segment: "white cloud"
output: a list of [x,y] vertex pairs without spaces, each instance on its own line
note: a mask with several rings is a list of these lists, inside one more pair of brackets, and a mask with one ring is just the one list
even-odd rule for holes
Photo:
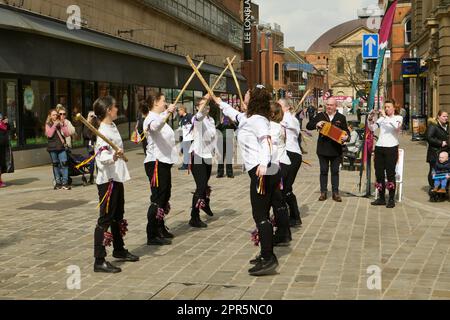
[[278,23],[285,35],[285,46],[294,46],[299,50],[307,50],[312,43],[325,32],[333,27],[350,20],[357,18],[357,10],[372,4],[377,4],[378,0],[257,0],[252,2],[259,3],[260,9],[260,20],[263,22]]

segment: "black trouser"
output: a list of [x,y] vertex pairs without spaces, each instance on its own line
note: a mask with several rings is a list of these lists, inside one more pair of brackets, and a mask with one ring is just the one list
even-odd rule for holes
[[211,176],[212,168],[212,159],[205,159],[200,157],[194,153],[192,153],[191,157],[191,171],[195,181],[196,185],[196,190],[193,196],[192,205],[191,218],[199,218],[200,209],[202,205],[209,205],[208,198],[208,183]]
[[225,162],[226,164],[226,172],[227,176],[233,176],[233,164],[234,138],[228,138],[224,136],[222,145],[221,156],[219,160],[218,169],[218,174],[219,176],[223,176],[225,172]]
[[251,180],[250,187],[250,196],[252,208],[252,215],[258,229],[261,248],[261,256],[267,259],[271,258],[273,255],[273,227],[270,221],[270,211],[272,206],[282,200],[282,195],[279,186],[280,176],[278,175],[264,177],[264,194],[258,193],[258,189],[260,180],[256,175],[257,167],[248,172]]
[[430,168],[429,169],[428,180],[430,188],[433,188],[434,190],[434,181],[433,177],[434,163],[432,162],[430,162],[429,165]]
[[151,185],[151,195],[150,199],[151,203],[148,210],[147,216],[148,220],[147,229],[147,237],[149,240],[158,236],[158,227],[164,226],[164,219],[157,219],[158,211],[163,211],[168,214],[169,203],[171,196],[171,190],[172,186],[171,181],[171,169],[173,165],[160,162],[158,162],[158,168],[157,172],[158,176],[158,185],[152,185],[152,180],[156,172],[155,171],[156,162],[145,163],[145,170]]
[[[386,187],[389,191],[390,198],[394,199],[395,195],[396,185],[396,165],[398,161],[398,151],[399,149],[397,145],[396,147],[375,147],[375,172],[377,183],[377,188],[380,193],[380,195],[383,199],[385,197],[385,193]],[[388,181],[388,185],[386,186],[386,180]]]
[[[106,198],[100,208],[100,216],[98,220],[94,235],[94,257],[98,259],[104,259],[107,255],[104,243],[104,235],[108,230],[110,226],[113,239],[113,246],[115,251],[124,251],[124,243],[120,229],[120,224],[122,223],[124,215],[124,206],[125,202],[124,197],[124,184],[117,182],[113,182],[112,192],[109,201],[109,205]],[[103,200],[108,190],[110,183],[99,185],[97,185],[99,198],[100,203]]]
[[328,174],[331,167],[331,173],[332,193],[339,193],[339,172],[342,156],[332,157],[323,156],[319,155],[320,171],[320,178],[321,192],[324,193],[328,192]]
[[274,214],[276,230],[275,235],[283,236],[290,236],[289,213],[284,193],[284,183],[288,174],[289,165],[280,164],[280,170],[276,176],[274,177],[278,182],[275,184],[276,188],[274,191],[275,195],[272,199],[272,206]]
[[144,138],[142,141],[142,145],[144,153],[145,154],[146,154],[148,143],[147,138]]
[[288,166],[282,163],[281,166],[284,181],[283,195],[287,204],[288,204],[290,213],[290,219],[301,220],[300,213],[296,196],[293,191],[293,186],[303,161],[302,155],[288,151],[287,153],[289,158],[292,164]]

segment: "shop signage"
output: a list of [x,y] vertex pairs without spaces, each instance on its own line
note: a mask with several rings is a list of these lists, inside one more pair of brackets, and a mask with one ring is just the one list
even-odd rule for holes
[[244,19],[243,28],[244,26],[243,35],[244,58],[247,61],[252,59],[252,15],[251,0],[244,0],[243,3],[243,13]]
[[403,59],[402,62],[402,72],[403,78],[417,78],[420,72],[420,59],[414,58],[409,58],[407,59]]
[[24,98],[24,105],[26,109],[26,110],[31,111],[33,108],[35,99],[34,92],[32,88],[32,87],[29,86],[25,88],[23,96]]
[[[224,77],[222,77],[217,85],[214,90],[214,91],[219,92],[226,92],[227,90],[227,79]],[[218,78],[218,75],[211,74],[210,77],[210,87],[212,87],[214,85]]]

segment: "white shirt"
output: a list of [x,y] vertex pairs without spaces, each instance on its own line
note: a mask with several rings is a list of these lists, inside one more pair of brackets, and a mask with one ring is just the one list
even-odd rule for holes
[[267,167],[271,160],[270,133],[270,124],[269,120],[262,116],[257,115],[247,118],[247,114],[239,112],[223,101],[220,106],[225,116],[238,123],[237,137],[244,161],[246,171],[250,171],[260,165]]
[[198,156],[205,159],[212,159],[216,143],[216,131],[215,122],[212,117],[206,117],[207,110],[208,106],[204,111],[205,113],[198,112],[196,116],[193,117],[193,135],[194,139],[189,152],[190,153],[194,152]]
[[[96,158],[96,162],[98,170],[96,181],[98,185],[109,183],[111,179],[112,181],[123,183],[131,179],[129,173],[126,163],[123,159],[119,159],[115,162],[113,158],[115,152],[104,140],[97,136],[97,141],[95,147],[95,152],[100,152]],[[121,136],[115,124],[108,125],[103,123],[100,124],[99,131],[100,132],[118,147],[123,150],[123,144]]]
[[403,123],[403,117],[398,115],[390,117],[383,117],[379,118],[377,122],[369,127],[373,131],[379,128],[380,132],[378,140],[376,144],[377,147],[395,147],[399,145],[399,133]]
[[194,137],[192,133],[192,123],[187,123],[181,126],[183,137],[183,141],[193,141],[194,139]]
[[282,163],[288,165],[292,164],[287,154],[286,145],[286,128],[279,123],[271,121],[270,124],[270,131],[272,142],[272,162],[278,164]]
[[175,134],[173,130],[165,121],[166,113],[158,114],[150,111],[144,122],[144,131],[146,132],[148,144],[147,149],[145,163],[153,162],[157,160],[167,164],[173,164],[177,162],[178,158],[178,153],[175,146]]
[[286,147],[287,151],[301,155],[302,154],[298,139],[301,131],[300,128],[300,124],[298,120],[292,113],[286,112],[282,121],[281,125],[286,128]]

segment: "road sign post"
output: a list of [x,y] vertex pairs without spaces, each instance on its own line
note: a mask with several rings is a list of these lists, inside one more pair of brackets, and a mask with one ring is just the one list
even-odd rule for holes
[[363,59],[378,59],[379,53],[379,35],[377,34],[365,34],[363,35],[362,48],[362,53]]

